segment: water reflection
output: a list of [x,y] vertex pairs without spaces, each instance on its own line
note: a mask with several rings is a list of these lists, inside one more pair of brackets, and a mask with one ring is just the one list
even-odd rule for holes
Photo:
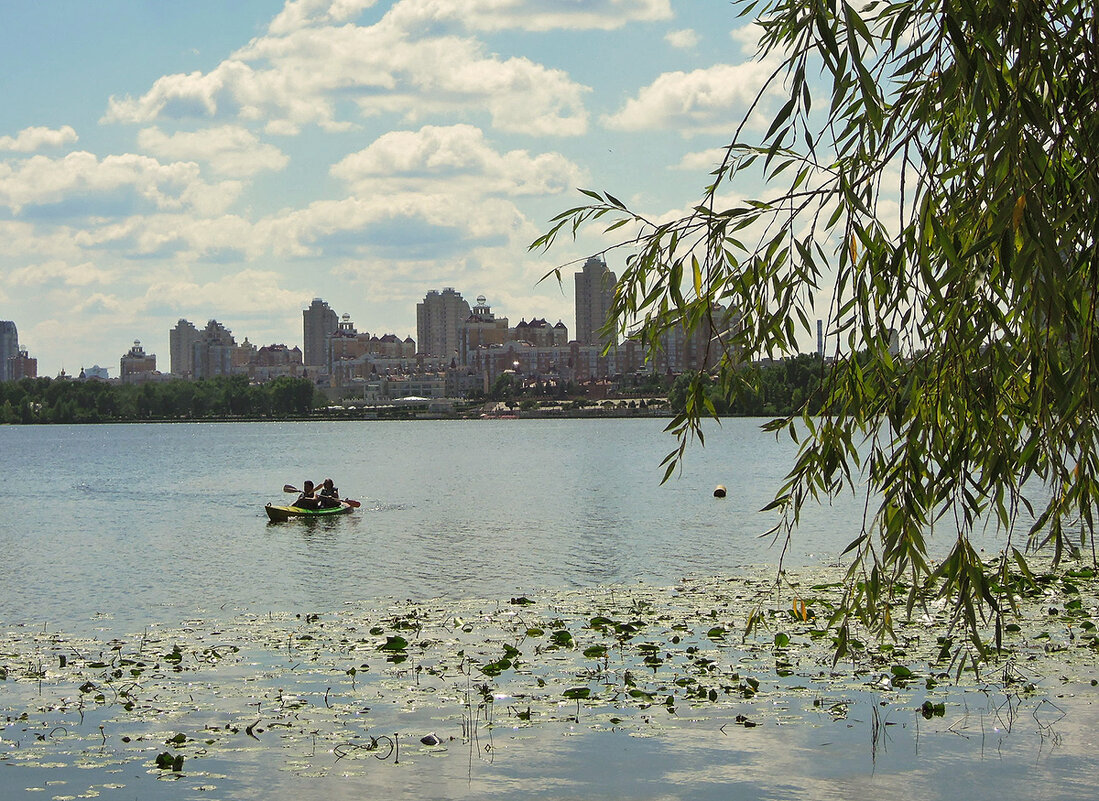
[[[785,720],[768,720],[753,728],[737,725],[732,714],[685,720],[654,707],[649,724],[638,731],[619,730],[602,715],[583,709],[577,723],[530,726],[510,725],[498,712],[493,729],[480,728],[464,738],[458,721],[440,730],[442,745],[423,747],[418,737],[440,725],[412,709],[400,715],[397,757],[388,750],[352,752],[353,745],[391,736],[363,721],[348,720],[345,746],[306,743],[287,750],[273,744],[274,729],[227,754],[194,759],[183,776],[165,783],[137,763],[122,761],[111,779],[56,762],[49,769],[19,764],[0,769],[0,790],[5,798],[34,797],[41,789],[76,796],[93,789],[102,798],[231,798],[279,801],[312,796],[351,801],[366,797],[479,798],[629,798],[763,801],[773,799],[868,801],[896,797],[951,801],[1025,797],[1050,800],[1090,798],[1097,760],[1094,736],[1098,722],[1091,702],[1073,702],[1065,719],[1045,731],[1032,721],[1036,701],[1023,704],[1014,727],[1008,731],[978,693],[966,697],[972,705],[963,728],[956,717],[926,721],[911,707],[881,707],[882,697],[868,694],[853,700],[846,718],[836,719],[796,709]],[[116,740],[96,757],[94,721],[83,731],[75,724],[70,738],[89,766],[112,763]],[[887,724],[872,732],[875,713]],[[4,742],[15,739],[9,725]]]
[[[775,564],[778,552],[756,536],[773,522],[760,513],[783,474],[793,445],[758,432],[755,421],[729,421],[691,453],[683,474],[661,486],[658,465],[670,446],[657,421],[544,421],[493,426],[479,423],[72,426],[0,430],[13,492],[33,492],[32,477],[47,475],[69,495],[0,519],[0,618],[7,627],[29,624],[108,638],[147,631],[208,613],[327,612],[364,598],[477,599],[504,604],[513,596],[566,587],[597,588],[642,579],[665,586],[688,574],[738,577],[744,566]],[[1015,798],[1022,780],[1034,799],[1088,798],[1097,760],[1096,689],[1068,684],[1064,721],[1036,701],[969,692],[962,712],[925,722],[917,712],[869,693],[853,693],[844,715],[833,718],[804,698],[764,714],[752,704],[695,719],[654,708],[644,726],[620,730],[607,710],[581,710],[578,722],[524,725],[498,710],[497,726],[464,733],[459,702],[442,723],[425,705],[396,710],[379,731],[374,726],[387,698],[358,699],[375,714],[346,713],[347,737],[400,732],[406,755],[399,766],[373,758],[335,762],[331,743],[260,747],[251,741],[202,763],[202,769],[170,783],[147,773],[147,754],[123,758],[117,732],[104,754],[96,721],[73,721],[73,744],[56,770],[22,764],[35,746],[30,722],[8,721],[0,734],[0,798],[95,791],[103,798],[360,798],[386,796],[509,798],[875,799],[902,793],[920,799]],[[294,477],[330,475],[364,507],[341,518],[268,524],[262,508]],[[863,500],[847,496],[806,515],[788,564],[821,564],[836,557],[862,523]],[[215,700],[184,715],[154,720],[145,750],[163,746],[167,728],[225,724]],[[5,704],[23,696],[35,705],[33,682],[1,681]],[[457,739],[434,751],[419,747],[419,735],[433,729]],[[339,672],[319,677],[318,696],[348,678]],[[763,722],[754,728],[736,725],[736,712]],[[107,767],[89,772],[73,765],[94,758]],[[121,788],[110,788],[103,771],[117,769]],[[711,497],[715,482],[730,488],[724,501]],[[45,781],[68,781],[61,791]]]
[[[23,563],[5,586],[19,586],[19,592],[0,592],[0,611],[17,619],[40,616],[45,608],[59,622],[76,622],[100,610],[140,625],[183,599],[287,609],[310,603],[337,604],[347,597],[406,596],[490,597],[539,586],[581,586],[637,578],[669,582],[685,572],[709,572],[732,565],[773,561],[776,555],[752,536],[770,524],[754,513],[765,502],[789,448],[759,433],[751,421],[731,421],[704,451],[693,452],[682,475],[660,486],[659,463],[670,444],[657,421],[533,421],[507,427],[471,422],[401,425],[339,423],[8,428],[2,433],[12,475],[50,475],[57,486],[73,488],[71,503],[36,506],[17,518],[0,519],[0,552],[19,553]],[[281,501],[280,487],[297,476],[336,475],[344,492],[365,502],[355,514],[318,529],[267,526],[261,504]],[[826,552],[846,545],[851,522],[830,509],[813,549]],[[716,480],[730,487],[730,497],[718,505],[710,494]]]

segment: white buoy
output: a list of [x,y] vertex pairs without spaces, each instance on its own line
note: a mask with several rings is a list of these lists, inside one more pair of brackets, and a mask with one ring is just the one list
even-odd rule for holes
[[723,485],[718,485],[713,492],[713,496],[718,498],[722,498],[726,497],[726,487]]

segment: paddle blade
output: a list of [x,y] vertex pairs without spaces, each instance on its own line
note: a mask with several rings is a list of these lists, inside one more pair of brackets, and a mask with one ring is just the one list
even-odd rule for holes
[[343,498],[343,502],[347,504],[353,508],[357,508],[361,507],[361,502],[354,500]]
[[283,492],[288,493],[299,493],[299,490],[292,485],[286,484],[283,488]]

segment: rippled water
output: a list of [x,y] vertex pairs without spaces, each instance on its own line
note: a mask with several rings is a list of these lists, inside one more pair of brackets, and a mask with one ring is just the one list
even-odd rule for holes
[[[656,420],[386,422],[0,427],[0,444],[10,491],[26,500],[0,520],[0,612],[5,620],[42,620],[71,626],[100,612],[128,625],[185,615],[191,608],[328,608],[350,599],[377,597],[499,597],[544,587],[588,586],[637,580],[671,581],[685,574],[710,574],[746,564],[774,563],[779,551],[757,537],[772,521],[756,512],[768,502],[794,449],[791,443],[759,432],[758,421],[732,420],[710,432],[706,447],[691,449],[682,473],[661,486],[660,461],[675,443]],[[332,476],[344,494],[364,503],[356,514],[338,519],[268,525],[262,504],[286,502],[280,487]],[[811,514],[788,558],[797,564],[832,557],[849,541],[862,513],[857,499]],[[711,496],[718,483],[730,490],[723,501]]]
[[[707,431],[707,448],[691,448],[682,473],[662,485],[660,462],[674,444],[659,420],[383,422],[0,427],[0,453],[8,480],[9,512],[0,517],[0,626],[89,634],[100,642],[191,619],[228,620],[243,612],[329,613],[352,601],[379,599],[504,599],[541,590],[670,583],[688,575],[727,575],[778,562],[779,550],[757,536],[774,522],[757,511],[770,500],[794,453],[794,443],[759,432],[757,420],[729,420]],[[156,769],[92,770],[80,762],[100,745],[94,719],[81,719],[86,750],[61,761],[0,762],[0,797],[59,798],[95,791],[105,798],[185,798],[416,797],[867,799],[903,794],[924,798],[1086,798],[1079,777],[1094,774],[1097,691],[1079,675],[1059,697],[1054,676],[1046,689],[1066,713],[1053,724],[1040,720],[1041,698],[1014,709],[994,693],[970,692],[951,702],[949,718],[925,723],[910,708],[881,706],[876,693],[848,687],[852,711],[846,719],[810,725],[776,706],[761,727],[747,730],[717,719],[666,723],[650,735],[553,727],[495,731],[493,751],[410,756],[409,767],[335,776],[331,752],[302,755],[330,772],[323,781],[287,768],[276,748],[224,752],[203,763],[223,771],[217,793],[187,778],[168,784]],[[785,560],[807,566],[834,561],[862,524],[863,498],[846,497],[808,514]],[[355,514],[321,521],[268,524],[262,504],[286,502],[280,487],[328,476],[363,505]],[[18,757],[35,744],[31,729],[10,717],[0,733],[1,756]],[[0,694],[20,695],[33,708],[34,683],[0,680]],[[425,711],[409,709],[401,731],[440,724]],[[341,674],[315,687],[317,698],[348,678]],[[718,483],[729,488],[724,500],[711,496]]]

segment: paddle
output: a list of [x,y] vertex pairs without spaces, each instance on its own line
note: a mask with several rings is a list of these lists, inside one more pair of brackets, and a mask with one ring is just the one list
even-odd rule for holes
[[[347,504],[353,508],[357,508],[361,507],[361,502],[354,500],[343,498],[339,498],[339,500]],[[283,488],[284,493],[291,493],[300,494],[300,490],[293,486],[286,483]]]

